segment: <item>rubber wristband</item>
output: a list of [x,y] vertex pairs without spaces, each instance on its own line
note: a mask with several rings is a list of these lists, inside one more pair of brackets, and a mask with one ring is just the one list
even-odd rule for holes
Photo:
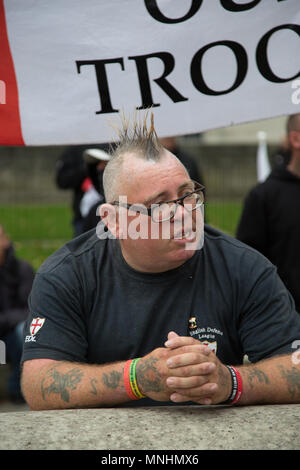
[[130,365],[129,376],[130,374],[130,383],[133,394],[139,399],[145,398],[145,395],[142,394],[139,389],[138,386],[136,378],[136,372],[135,374],[136,369],[136,365],[138,361],[141,358],[136,358],[138,359],[133,359]]
[[128,396],[131,400],[136,400],[141,399],[146,397],[142,394],[139,389],[137,383],[135,369],[136,371],[136,364],[140,358],[136,358],[138,359],[129,360],[125,363],[124,370],[124,385],[126,392]]
[[130,372],[130,366],[132,362],[132,360],[127,360],[124,367],[124,372],[123,376],[124,380],[124,384],[125,390],[128,396],[131,400],[136,400],[138,399],[134,394],[131,387],[130,380],[130,375],[129,370]]
[[232,367],[236,375],[238,384],[237,388],[237,392],[236,395],[231,404],[236,404],[241,398],[243,390],[243,384],[241,376],[239,372],[236,368]]
[[230,366],[226,366],[229,370],[231,374],[232,382],[232,391],[230,396],[228,400],[223,403],[226,404],[236,404],[240,399],[242,395],[243,390],[243,386],[242,379],[238,370],[234,367]]

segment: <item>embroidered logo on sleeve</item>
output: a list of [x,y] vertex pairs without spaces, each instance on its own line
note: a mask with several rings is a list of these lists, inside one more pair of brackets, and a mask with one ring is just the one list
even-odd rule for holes
[[45,318],[43,318],[37,317],[32,320],[29,328],[30,332],[30,335],[27,335],[25,338],[25,343],[28,342],[34,342],[36,341],[36,337],[35,337],[39,330],[41,329],[45,322]]

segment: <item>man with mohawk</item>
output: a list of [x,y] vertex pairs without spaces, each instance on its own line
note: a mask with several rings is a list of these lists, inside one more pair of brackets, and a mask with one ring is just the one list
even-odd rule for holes
[[[36,276],[29,303],[31,314],[25,330],[22,385],[24,395],[30,407],[35,410],[59,408],[179,404],[219,404],[300,403],[300,367],[296,349],[300,335],[300,321],[289,294],[279,278],[273,265],[257,252],[238,241],[203,224],[204,187],[191,179],[186,169],[175,155],[161,145],[155,131],[152,113],[149,127],[147,127],[147,113],[143,123],[124,120],[119,143],[114,149],[103,175],[105,202],[101,207],[102,225],[66,244],[44,263]],[[242,364],[245,353],[250,358],[251,364]],[[39,325],[38,331],[33,331],[32,325]]]

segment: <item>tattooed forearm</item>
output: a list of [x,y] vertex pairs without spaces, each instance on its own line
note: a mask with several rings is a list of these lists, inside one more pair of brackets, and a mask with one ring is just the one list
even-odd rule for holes
[[279,365],[280,373],[281,371],[281,376],[286,379],[287,384],[288,388],[288,391],[291,397],[300,399],[300,370],[293,366],[290,370],[286,368],[281,365]]
[[121,373],[116,371],[113,371],[109,374],[103,373],[102,379],[105,386],[112,389],[116,389],[119,385],[121,378],[122,380],[122,375]]
[[95,384],[96,383],[98,382],[97,379],[93,378],[93,380],[92,378],[90,382],[92,389],[91,388],[90,393],[95,394],[93,395],[97,395],[97,390]]
[[81,381],[83,374],[79,368],[74,368],[69,371],[65,373],[58,372],[57,367],[51,368],[43,379],[41,383],[41,390],[43,399],[46,400],[48,395],[55,394],[60,395],[61,399],[68,403],[70,400],[70,391],[75,390],[77,386]]
[[228,380],[232,381],[231,380],[228,375],[227,373],[226,375],[226,369],[220,367],[218,372],[219,382],[219,383],[222,388],[227,386],[228,384]]
[[248,373],[248,381],[249,385],[251,388],[255,387],[255,383],[257,380],[260,384],[261,383],[269,384],[269,379],[265,372],[255,367],[250,367]]
[[159,360],[155,358],[150,358],[142,362],[143,361],[139,361],[136,366],[136,375],[138,379],[139,384],[145,392],[159,392],[164,389],[163,385],[161,381],[161,376],[159,372],[155,366],[155,363]]

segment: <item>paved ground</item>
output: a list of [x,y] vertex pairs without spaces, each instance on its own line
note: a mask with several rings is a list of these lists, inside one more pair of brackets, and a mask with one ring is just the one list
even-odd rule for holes
[[39,411],[5,411],[0,414],[0,429],[6,432],[1,432],[0,449],[15,450],[156,450],[250,450],[300,450],[300,405],[270,405],[268,406],[253,406],[237,407],[215,406],[211,407],[197,406],[182,406],[143,408],[118,408]]

